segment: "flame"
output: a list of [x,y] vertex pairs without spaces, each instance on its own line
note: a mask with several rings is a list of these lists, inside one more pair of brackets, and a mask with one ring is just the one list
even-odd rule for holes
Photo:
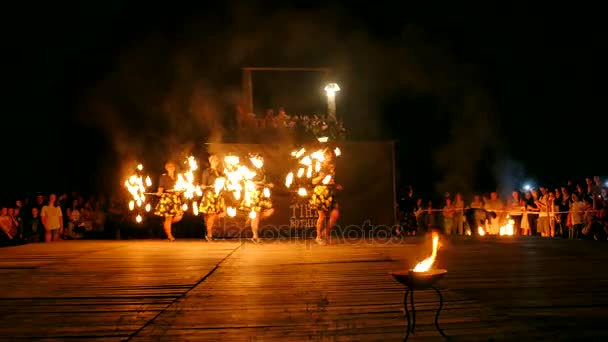
[[199,212],[198,209],[198,205],[196,201],[193,202],[193,208],[192,206],[193,212],[193,214],[196,216],[198,216]]
[[227,210],[227,215],[230,217],[235,217],[236,215],[236,208],[232,207],[228,207]]
[[502,236],[513,236],[514,234],[514,224],[515,224],[514,220],[507,216],[507,224],[506,224],[499,229],[499,235]]
[[429,258],[425,259],[419,263],[414,267],[413,272],[425,272],[429,270],[435,261],[439,244],[439,236],[437,233],[433,233],[432,237],[433,241],[433,245],[432,254]]
[[145,207],[146,212],[150,212],[151,210],[151,206],[148,202]]
[[[263,158],[258,156],[250,157],[249,160],[252,166],[250,167],[240,163],[240,157],[231,155],[224,158],[225,164],[224,172],[225,176],[223,183],[223,189],[232,193],[235,200],[240,202],[241,208],[252,208],[259,198],[260,194],[267,198],[271,197],[270,189],[263,187],[257,177],[263,175],[262,166],[264,165]],[[293,174],[286,176],[285,184],[288,188],[293,181]],[[236,216],[236,209],[229,209],[228,216]]]
[[324,143],[328,141],[328,137],[324,136],[325,137],[320,137],[319,136],[318,141]]
[[[130,211],[134,211],[138,208],[145,207],[147,211],[149,204],[146,203],[146,199],[145,194],[147,190],[152,184],[151,178],[142,174],[144,168],[142,164],[138,164],[135,169],[134,174],[133,174],[127,178],[124,184],[128,191],[131,196],[131,199],[128,203],[128,207]],[[136,220],[139,224],[143,219],[141,216],[141,209],[137,209],[137,213]]]
[[312,164],[312,160],[310,156],[306,156],[300,160],[300,163],[304,165],[307,165],[308,166]]
[[[309,192],[307,189],[311,186],[315,186],[311,182],[312,179],[317,177],[319,173],[323,172],[324,164],[328,157],[329,146],[312,152],[307,155],[304,148],[292,152],[291,156],[297,159],[297,165],[295,169],[287,174],[285,184],[288,189],[295,183],[295,187],[299,196],[304,197],[308,196]],[[324,176],[323,180],[323,184],[328,185],[332,180],[332,176]],[[333,152],[338,156],[341,154],[340,149],[336,147]]]
[[295,151],[294,151],[291,153],[292,157],[296,158],[300,158],[305,152],[306,150],[303,148],[299,149],[301,150]]
[[293,172],[289,172],[287,176],[286,177],[285,184],[287,188],[289,188],[293,182]]
[[216,194],[219,194],[224,187],[225,185],[226,179],[222,177],[217,177],[214,183],[214,190]]
[[337,146],[334,150],[334,155],[335,153],[336,157],[339,157],[341,155],[341,151]]
[[486,233],[484,228],[480,226],[478,228],[478,235],[480,236],[484,236]]
[[310,158],[319,161],[324,161],[325,159],[325,151],[323,150],[318,150],[314,152],[310,155]]
[[[185,172],[177,174],[177,180],[175,186],[175,190],[183,192],[183,195],[186,201],[191,200],[196,196],[202,196],[202,191],[201,186],[197,184],[196,180],[195,173],[199,168],[198,164],[196,160],[193,156],[188,156],[184,162],[187,166]],[[189,206],[187,203],[184,203],[182,207],[183,211],[187,211]],[[192,205],[193,211],[197,216],[197,210],[195,205]]]
[[249,218],[253,220],[254,219],[255,219],[257,215],[255,211],[252,210],[249,214]]
[[251,157],[250,160],[252,164],[255,167],[259,169],[263,167],[264,163],[262,158],[255,156],[257,157]]

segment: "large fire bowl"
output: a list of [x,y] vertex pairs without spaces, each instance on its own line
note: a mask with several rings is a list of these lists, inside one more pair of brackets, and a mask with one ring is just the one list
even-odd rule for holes
[[[407,320],[407,332],[404,341],[408,339],[410,333],[414,333],[416,322],[416,314],[414,302],[414,290],[434,290],[437,294],[439,298],[439,307],[436,313],[434,322],[436,328],[443,337],[447,339],[448,337],[439,326],[439,315],[443,306],[443,297],[440,291],[435,285],[437,282],[447,274],[447,270],[443,269],[438,269],[421,272],[415,272],[412,270],[408,270],[393,272],[391,274],[395,279],[397,281],[406,287],[406,291],[403,299],[405,313]],[[410,298],[409,303],[411,307],[413,323],[410,325],[410,313],[408,309],[408,294]]]
[[423,289],[430,288],[442,278],[447,274],[447,270],[443,269],[438,269],[436,270],[431,270],[423,272],[414,272],[413,270],[403,271],[399,271],[391,273],[394,278],[400,283],[411,289]]

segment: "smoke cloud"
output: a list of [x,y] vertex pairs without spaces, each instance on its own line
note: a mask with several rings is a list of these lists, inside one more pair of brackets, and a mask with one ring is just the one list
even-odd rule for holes
[[[333,7],[308,9],[258,9],[244,4],[219,13],[193,15],[179,25],[174,36],[150,33],[146,39],[135,40],[114,61],[112,71],[89,92],[80,119],[104,131],[121,160],[144,158],[163,161],[183,152],[185,146],[195,151],[204,142],[221,142],[227,140],[240,97],[240,68],[246,66],[329,66],[334,68],[333,79],[343,87],[338,96],[338,115],[343,117],[351,138],[372,139],[385,138],[395,130],[396,122],[387,122],[383,116],[387,101],[402,98],[429,98],[436,102],[435,108],[427,110],[438,113],[433,123],[427,124],[428,141],[406,141],[412,144],[430,144],[435,147],[434,164],[443,176],[437,186],[439,190],[461,191],[474,187],[478,174],[477,165],[487,151],[496,149],[499,144],[492,102],[484,91],[476,71],[454,61],[448,48],[441,45],[414,22],[395,28],[390,37],[379,39],[360,26],[348,13]],[[289,114],[289,104],[304,95],[294,92],[282,99]],[[322,84],[313,84],[310,91],[322,94]],[[407,113],[407,103],[401,103],[407,115],[424,117],[425,113]],[[254,76],[254,97],[265,94],[257,94]]]

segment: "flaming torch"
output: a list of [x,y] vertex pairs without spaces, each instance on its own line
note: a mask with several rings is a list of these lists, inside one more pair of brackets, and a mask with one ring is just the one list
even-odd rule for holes
[[[187,211],[191,206],[194,215],[198,215],[198,204],[195,199],[195,197],[202,197],[202,190],[195,180],[195,173],[198,169],[198,164],[196,160],[193,156],[189,156],[184,162],[186,165],[185,172],[177,174],[177,179],[174,190],[182,192],[185,200],[182,206],[183,211]],[[190,207],[187,202],[192,202]]]
[[[270,190],[271,184],[266,184],[263,168],[264,162],[261,156],[255,155],[249,156],[248,160],[250,165],[248,166],[241,162],[241,158],[234,155],[229,155],[224,158],[225,189],[232,193],[234,201],[238,203],[238,209],[241,211],[247,211],[249,220],[256,218],[259,212],[272,207],[270,200],[271,194]],[[227,207],[227,215],[234,218],[237,214],[237,208],[233,206]]]
[[137,223],[141,223],[143,219],[142,213],[151,211],[151,204],[146,202],[146,195],[147,190],[152,184],[150,177],[143,174],[143,164],[138,164],[133,174],[129,177],[127,179],[124,184],[132,198],[128,203],[129,211],[136,213],[135,220]]
[[[290,153],[294,161],[296,166],[294,170],[288,173],[285,179],[285,185],[288,189],[292,189],[300,197],[305,198],[313,193],[313,188],[312,179],[316,178],[323,168],[323,163],[329,150],[328,148],[319,149],[307,154],[306,148],[301,148]],[[322,181],[323,186],[331,183],[331,175],[326,175]],[[330,152],[333,153],[335,157],[339,157],[341,154],[341,150],[337,147]]]
[[[416,322],[416,313],[414,299],[414,291],[431,289],[435,291],[439,297],[440,301],[438,310],[435,316],[435,326],[438,331],[443,337],[448,338],[440,327],[438,322],[439,316],[443,306],[443,297],[440,291],[435,285],[448,271],[444,269],[431,269],[436,259],[439,246],[439,234],[433,231],[432,236],[432,251],[431,256],[421,261],[412,269],[405,271],[400,271],[391,273],[394,279],[406,287],[403,303],[407,320],[407,332],[404,341],[408,339],[410,333],[414,333]],[[408,294],[414,323],[410,325],[410,311],[408,308]]]

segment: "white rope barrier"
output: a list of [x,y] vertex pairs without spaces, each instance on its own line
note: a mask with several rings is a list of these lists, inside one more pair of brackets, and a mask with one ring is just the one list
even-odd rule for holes
[[[557,212],[553,211],[549,212],[545,211],[526,211],[522,212],[520,211],[500,210],[494,210],[482,208],[466,208],[464,209],[451,209],[454,213],[458,211],[462,213],[467,210],[473,209],[480,210],[484,210],[488,212],[501,213],[506,213],[512,216],[520,216],[525,214],[532,215],[537,215],[542,213],[550,214],[548,215],[557,214],[568,214],[574,211],[559,211]],[[431,212],[443,212],[450,209],[420,209],[420,213]],[[599,210],[591,209],[586,210],[579,210],[578,213],[595,212],[599,212]]]

